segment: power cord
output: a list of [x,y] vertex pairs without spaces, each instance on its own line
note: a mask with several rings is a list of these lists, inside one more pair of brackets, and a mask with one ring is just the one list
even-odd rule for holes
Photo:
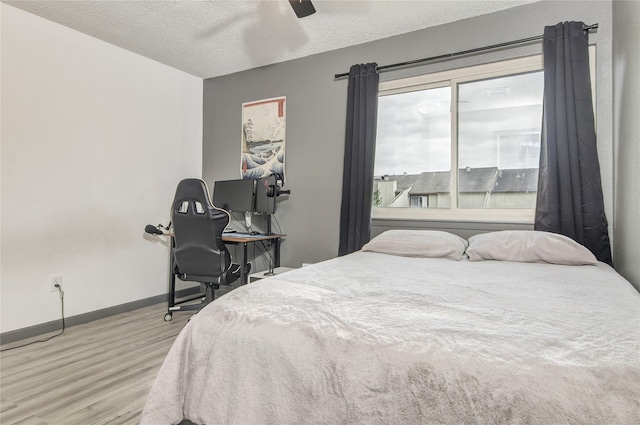
[[64,292],[59,284],[55,284],[55,287],[58,289],[61,302],[62,329],[59,333],[53,335],[41,340],[37,340],[21,345],[13,347],[0,350],[0,352],[10,351],[15,349],[25,347],[37,343],[43,343],[48,341],[55,337],[59,336],[63,334],[65,330],[64,304]]
[[275,226],[277,229],[275,233],[281,234],[282,232],[280,224],[277,219],[274,213],[272,216],[272,217],[275,222]]

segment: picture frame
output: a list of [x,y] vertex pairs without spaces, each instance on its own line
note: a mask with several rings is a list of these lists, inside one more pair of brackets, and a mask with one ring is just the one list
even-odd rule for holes
[[243,103],[242,108],[241,173],[242,179],[257,179],[278,173],[284,180],[285,166],[286,118],[286,97],[278,97]]

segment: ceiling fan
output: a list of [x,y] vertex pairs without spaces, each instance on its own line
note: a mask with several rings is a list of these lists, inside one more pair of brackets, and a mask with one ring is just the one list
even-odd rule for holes
[[295,13],[298,18],[302,18],[310,15],[316,12],[314,7],[310,0],[289,0],[289,4],[290,3]]

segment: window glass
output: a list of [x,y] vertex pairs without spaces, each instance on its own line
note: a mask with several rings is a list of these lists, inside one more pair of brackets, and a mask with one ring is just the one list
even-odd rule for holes
[[[513,60],[381,83],[378,108],[374,190],[373,196],[374,217],[427,218],[433,213],[469,218],[488,216],[481,211],[498,211],[502,214],[512,214],[520,220],[523,216],[515,211],[525,211],[527,217],[532,216],[535,207],[542,118],[543,77],[541,56]],[[400,216],[382,211],[400,211]]]
[[[375,165],[374,174],[380,177],[374,185],[374,205],[380,207],[438,207],[438,203],[432,200],[432,205],[425,199],[418,195],[419,177],[426,172],[437,172],[449,176],[451,168],[451,88],[447,86],[389,95],[379,98]],[[447,178],[446,196],[449,197],[448,180]],[[450,202],[441,203],[445,207],[449,207]]]
[[543,72],[531,73],[462,83],[458,85],[458,208],[534,208],[536,199],[542,116]]

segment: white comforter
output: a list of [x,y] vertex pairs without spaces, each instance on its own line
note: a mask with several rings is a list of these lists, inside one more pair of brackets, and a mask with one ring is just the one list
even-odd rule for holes
[[180,334],[162,366],[143,412],[142,425],[178,424],[184,417],[198,424],[387,424],[598,424],[640,424],[640,295],[608,266],[568,266],[491,261],[477,262],[398,257],[383,254],[359,252],[238,288],[212,303],[195,316]]

